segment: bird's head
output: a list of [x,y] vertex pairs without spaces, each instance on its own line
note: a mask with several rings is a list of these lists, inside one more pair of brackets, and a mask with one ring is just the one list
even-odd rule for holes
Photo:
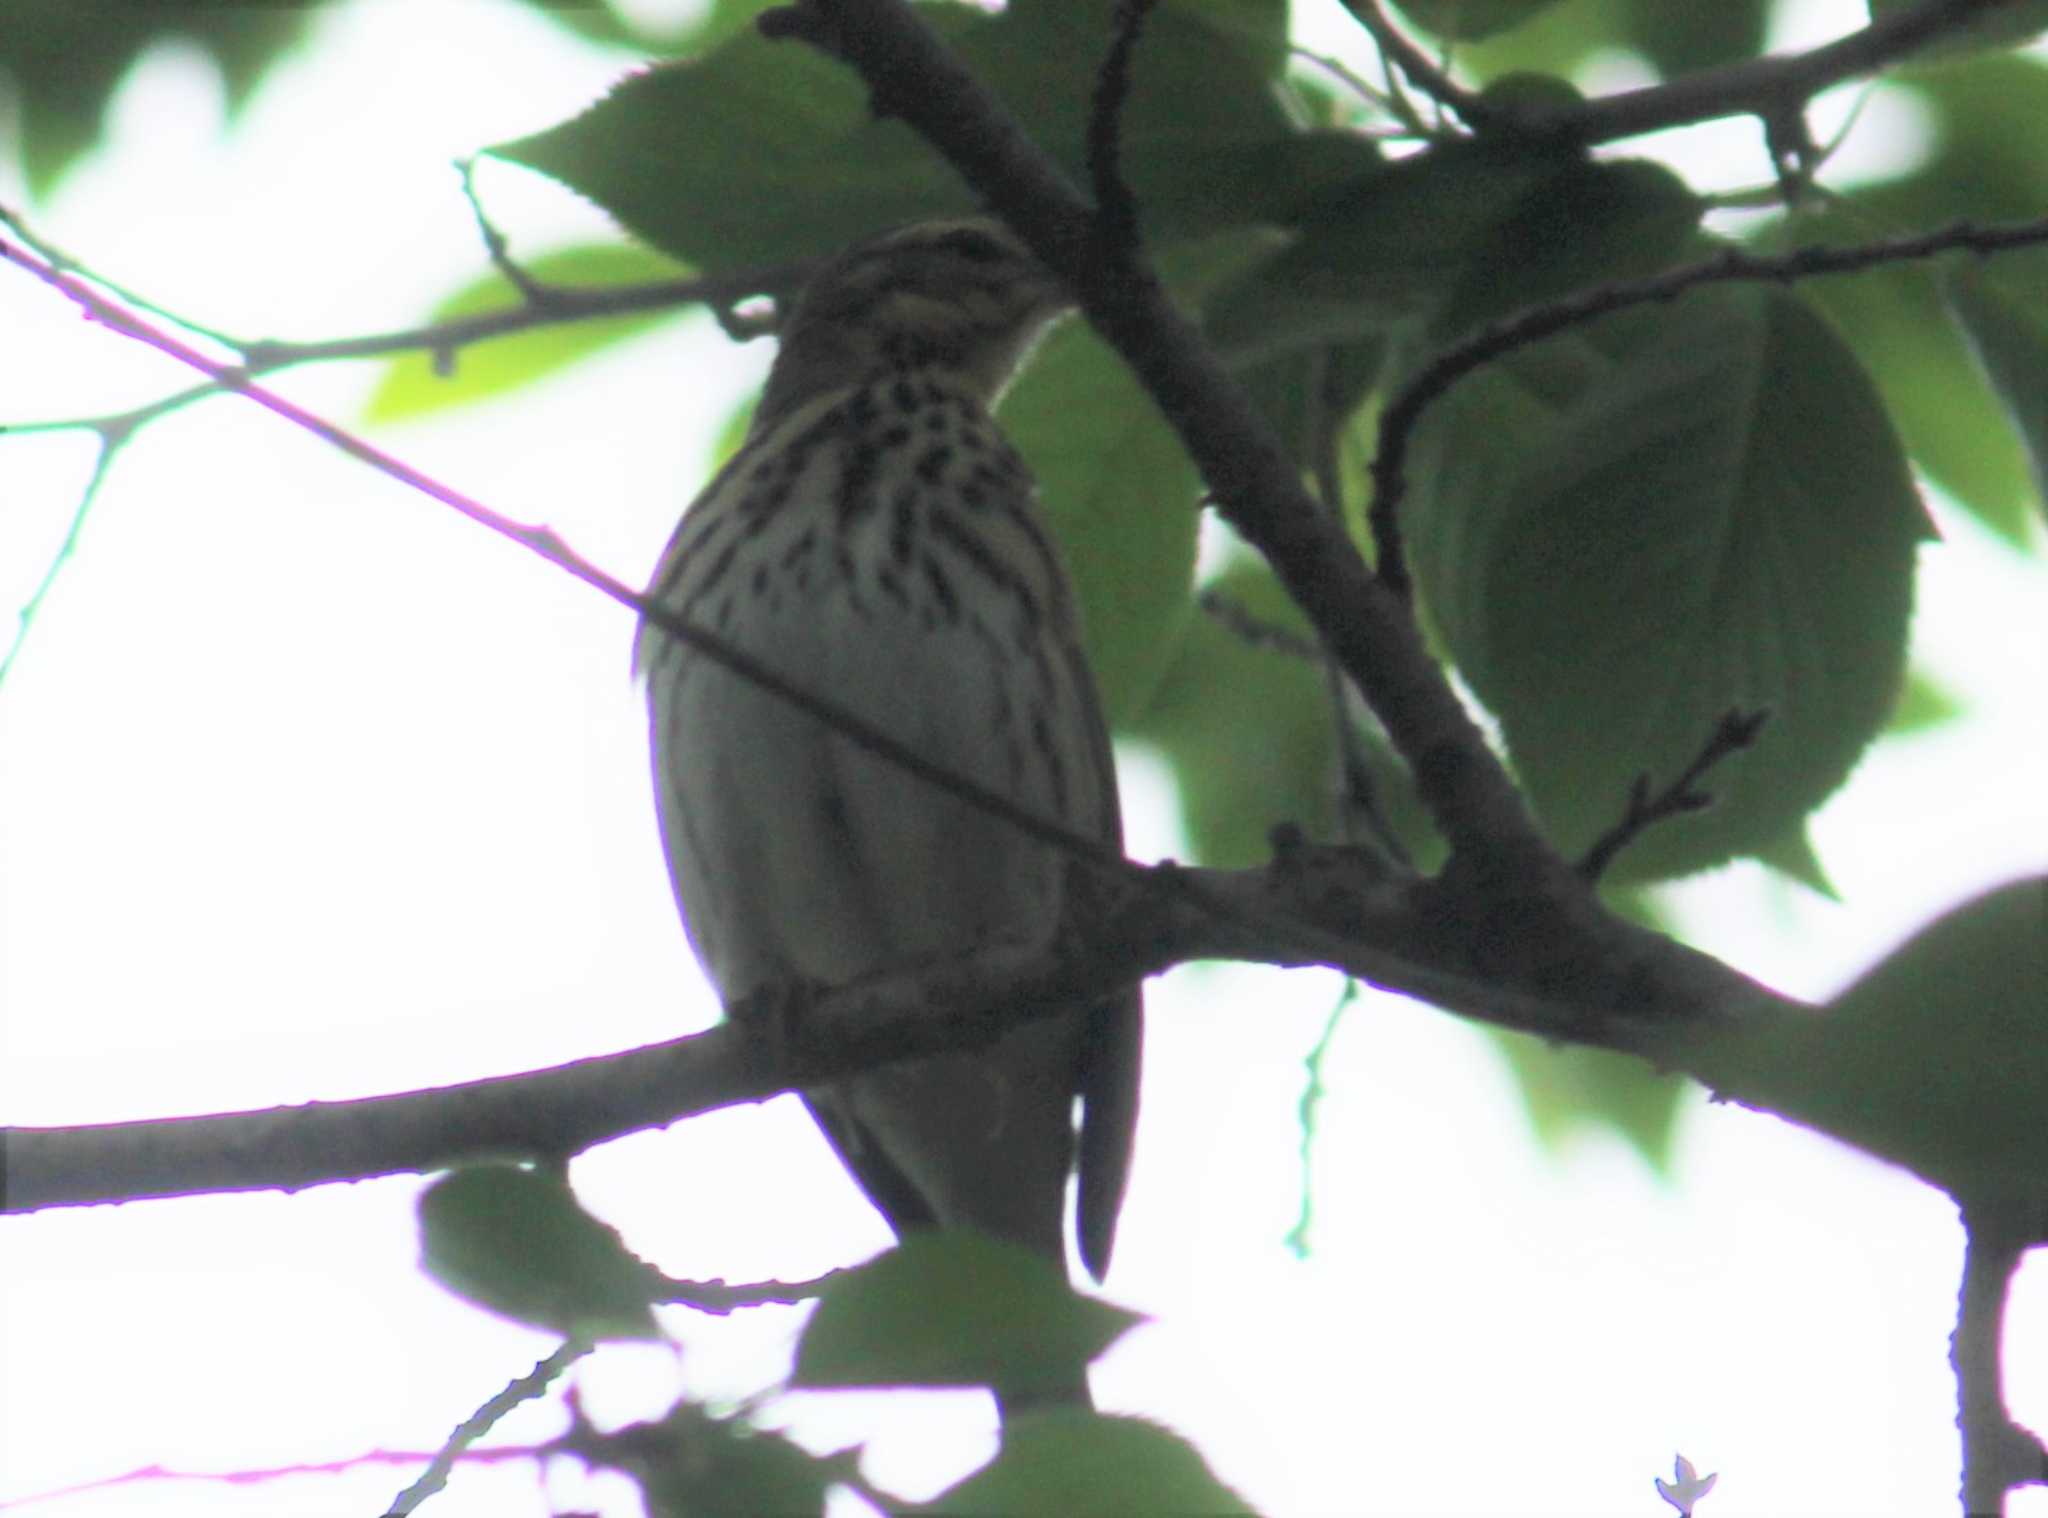
[[890,370],[941,370],[966,383],[983,402],[991,406],[1047,323],[1073,303],[1060,282],[1000,220],[979,216],[909,223],[856,245],[824,265],[801,293],[788,319],[762,410],[783,409],[822,389]]

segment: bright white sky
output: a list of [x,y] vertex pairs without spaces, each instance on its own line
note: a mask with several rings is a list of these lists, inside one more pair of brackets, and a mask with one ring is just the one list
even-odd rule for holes
[[[672,1036],[714,1015],[676,924],[654,837],[626,614],[545,566],[230,398],[157,426],[130,451],[0,704],[0,1120],[53,1125],[357,1096],[534,1067]],[[1334,977],[1236,968],[1181,971],[1153,987],[1139,1163],[1109,1294],[1154,1315],[1098,1371],[1101,1400],[1181,1428],[1266,1513],[1667,1513],[1650,1486],[1680,1451],[1722,1478],[1703,1515],[1952,1512],[1957,1460],[1946,1349],[1962,1238],[1947,1201],[1908,1178],[1765,1117],[1693,1104],[1669,1187],[1611,1141],[1539,1155],[1496,1058],[1456,1019],[1380,997],[1357,1008],[1333,1050],[1317,1166],[1314,1257],[1290,1256],[1301,1061],[1339,989]],[[0,1503],[150,1465],[219,1473],[425,1448],[552,1345],[448,1298],[414,1271],[409,1178],[312,1191],[92,1209],[0,1222]],[[195,56],[155,54],[123,88],[107,146],[36,213],[45,235],[173,308],[247,336],[333,336],[410,323],[480,260],[450,160],[570,114],[630,62],[580,50],[531,13],[482,0],[325,8],[312,46],[222,139],[216,86]],[[1929,914],[2048,859],[2048,806],[2039,789],[2048,620],[2039,574],[1936,504],[1949,541],[1926,552],[1919,653],[1973,716],[1937,735],[1883,745],[1814,829],[1842,906],[1741,869],[1680,893],[1700,942],[1789,991],[1826,995]],[[708,441],[768,360],[693,317],[516,401],[377,440],[507,513],[550,522],[596,562],[638,579],[703,475]],[[632,1138],[579,1160],[577,1186],[644,1253],[678,1275],[799,1278],[871,1252],[887,1235],[787,1100]],[[107,411],[186,383],[167,363],[91,329],[26,280],[0,278],[0,420]],[[19,1509],[64,1517],[376,1513],[408,1473],[379,1468],[257,1486],[143,1481]],[[892,1431],[875,1399],[809,1397],[787,1413],[819,1442],[878,1435],[870,1474],[922,1492],[986,1448],[986,1404],[939,1397]],[[83,482],[88,444],[63,437],[0,442],[0,611],[24,597]],[[774,1378],[793,1325],[780,1311],[684,1329],[688,1386],[738,1392]],[[496,218],[528,253],[595,228],[587,207],[501,164],[481,177]],[[436,1513],[513,1515],[601,1501],[571,1470],[466,1472]],[[2048,1426],[2048,1268],[2034,1264],[2014,1300],[2010,1396],[2021,1418]],[[589,1406],[608,1419],[657,1410],[678,1376],[665,1354],[618,1351],[583,1377]],[[1157,771],[1125,755],[1134,854],[1158,858],[1180,848]],[[346,421],[375,378],[365,365],[294,373],[281,388]],[[1730,182],[1762,177],[1751,131],[1728,131],[1683,149],[1736,154]],[[1801,21],[1853,25],[1855,7],[1815,3]],[[506,1437],[545,1438],[552,1413],[511,1421]],[[1343,27],[1318,12],[1317,45],[1339,46]]]

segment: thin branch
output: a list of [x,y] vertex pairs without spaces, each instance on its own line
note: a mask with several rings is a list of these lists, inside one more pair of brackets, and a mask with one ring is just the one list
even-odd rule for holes
[[514,1409],[545,1394],[549,1387],[578,1360],[588,1355],[595,1345],[571,1339],[524,1374],[494,1394],[456,1427],[423,1471],[392,1501],[384,1518],[405,1518],[442,1490],[454,1468],[476,1442]]
[[1589,146],[1731,115],[1755,115],[1769,126],[1795,118],[1815,95],[1838,83],[1882,70],[2002,7],[2021,4],[2027,0],[1929,0],[1912,8],[1890,11],[1867,27],[1805,52],[1752,59],[1686,75],[1669,82],[1562,107],[1497,103],[1456,85],[1395,29],[1373,0],[1345,0],[1387,57],[1420,89],[1450,109],[1478,133],[1496,132]]
[[1314,638],[1262,617],[1234,598],[1212,587],[1204,587],[1196,592],[1196,607],[1249,647],[1260,648],[1308,661],[1320,661],[1324,656],[1322,646]]
[[1476,93],[1458,84],[1424,52],[1404,35],[1376,0],[1344,0],[1347,9],[1369,34],[1385,60],[1399,71],[1417,90],[1478,131],[1496,128],[1512,120]]
[[72,560],[88,520],[117,455],[133,435],[138,422],[130,418],[113,418],[79,426],[98,433],[98,449],[91,475],[73,511],[64,536],[32,592],[18,610],[15,634],[0,662],[0,685],[4,685],[52,590]]
[[532,307],[547,308],[552,304],[556,292],[540,282],[511,256],[508,240],[484,209],[474,183],[475,157],[467,155],[456,162],[462,190],[489,261]]
[[0,242],[0,254],[77,303],[89,316],[119,334],[138,340],[206,375],[215,385],[245,397],[357,460],[449,507],[593,587],[696,652],[810,715],[867,751],[1076,858],[1107,866],[1121,863],[1121,852],[1060,824],[933,761],[850,710],[804,689],[758,660],[647,598],[576,554],[549,527],[514,521],[249,379],[243,371],[210,358],[147,322],[33,254]]
[[1381,582],[1404,600],[1411,589],[1397,515],[1405,495],[1408,452],[1422,414],[1463,378],[1517,350],[1624,309],[1674,300],[1693,289],[1718,283],[1788,283],[1819,276],[1853,273],[1892,263],[1924,260],[1945,252],[1968,251],[1981,256],[2048,244],[2048,216],[2037,220],[1988,226],[1960,224],[1942,230],[1846,247],[1808,247],[1777,255],[1760,255],[1732,247],[1711,258],[1637,280],[1606,285],[1511,314],[1444,349],[1409,379],[1381,410],[1372,475],[1375,489],[1369,517]]
[[1576,866],[1587,881],[1597,881],[1614,859],[1625,848],[1658,822],[1708,808],[1714,800],[1711,794],[1699,789],[1699,782],[1721,761],[1754,745],[1768,720],[1769,712],[1731,709],[1722,715],[1708,739],[1685,769],[1660,792],[1651,793],[1651,778],[1647,773],[1636,776],[1623,817],[1597,839]]
[[1122,115],[1129,96],[1131,65],[1143,26],[1157,0],[1118,0],[1112,18],[1112,41],[1097,75],[1087,132],[1087,159],[1100,227],[1106,240],[1123,249],[1134,247],[1138,235],[1136,202],[1122,174],[1119,158]]

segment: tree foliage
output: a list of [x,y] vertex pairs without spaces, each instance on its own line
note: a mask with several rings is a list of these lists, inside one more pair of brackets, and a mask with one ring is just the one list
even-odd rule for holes
[[[916,14],[1066,185],[1094,199],[1093,233],[1024,228],[1102,276],[1006,400],[1002,421],[1034,468],[1078,579],[1091,649],[1117,730],[1169,764],[1196,864],[1248,873],[1267,860],[1273,820],[1368,866],[1360,898],[1398,881],[1395,950],[1472,987],[1445,1005],[1580,1047],[1572,1065],[1530,1060],[1526,1038],[1503,1033],[1540,1131],[1601,1120],[1660,1157],[1680,1087],[1670,1068],[1903,1165],[1956,1197],[2008,1269],[2048,1216],[2040,1060],[2048,883],[2020,882],[1955,909],[1822,1012],[1748,1006],[1732,976],[1670,950],[1653,971],[1585,966],[1655,912],[1644,888],[1745,857],[1824,884],[1805,825],[1885,735],[1944,719],[1943,695],[1907,668],[1926,479],[2010,543],[2030,543],[2048,466],[2047,63],[2020,47],[2048,18],[2033,0],[1873,0],[1866,30],[1809,53],[1761,57],[1769,8],[1760,1],[1675,7],[1648,0],[1353,0],[1386,68],[1369,80],[1294,52],[1281,0],[1013,1],[1005,9],[932,2]],[[380,422],[491,400],[661,319],[662,300],[605,304],[607,293],[683,279],[739,329],[746,295],[785,296],[810,261],[890,222],[1030,199],[989,171],[1010,150],[987,120],[934,131],[872,67],[879,41],[851,34],[897,7],[809,0],[753,26],[756,5],[721,5],[690,35],[651,36],[599,7],[546,12],[586,36],[675,57],[632,71],[588,111],[488,151],[555,179],[611,214],[623,238],[499,266],[441,304],[441,336],[392,361],[368,413]],[[1123,1323],[963,1241],[904,1251],[828,1288],[798,1358],[798,1384],[1005,1379],[1029,1385],[1049,1344],[1104,1346]],[[569,1337],[649,1330],[648,1304],[689,1295],[641,1268],[554,1183],[500,1167],[445,1182],[424,1207],[428,1263],[451,1287]],[[303,31],[303,13],[96,12],[90,50],[69,8],[46,6],[0,37],[34,184],[48,183],[92,139],[94,111],[129,56],[171,32],[209,51],[239,94]],[[1234,1511],[1238,1502],[1186,1446],[1143,1423],[1027,1417],[996,1462],[941,1502],[956,1511]],[[689,1406],[612,1436],[579,1425],[564,1447],[636,1477],[657,1512],[718,1500],[811,1511],[851,1467]],[[1153,379],[1105,295],[1156,273],[1314,498],[1312,519],[1241,497],[1204,456],[1197,403]],[[1492,763],[1476,739],[1429,742],[1398,691],[1455,676],[1483,709],[1553,872],[1520,878],[1518,842],[1479,862],[1456,831],[1490,819],[1444,776]],[[1875,181],[1839,188],[1805,113],[1832,86],[1885,90],[1921,112],[1928,151]],[[1332,604],[1365,604],[1344,576],[1354,558],[1433,663],[1359,667],[1338,624],[1301,594],[1319,570],[1275,544],[1323,542]],[[1698,189],[1642,143],[1656,128],[1735,115],[1764,128],[1752,192]],[[1972,1510],[2028,1477],[1994,1395],[1966,1455]],[[1588,99],[1572,81],[1609,51],[1631,51],[1665,82]],[[497,314],[501,330],[449,379],[429,359],[470,342],[453,324]],[[1198,571],[1197,530],[1211,504],[1242,534]],[[1379,932],[1362,908],[1314,919],[1327,940]],[[1498,914],[1488,931],[1443,925],[1476,900]],[[334,353],[246,352],[253,372]],[[1290,946],[1275,962],[1354,962]]]

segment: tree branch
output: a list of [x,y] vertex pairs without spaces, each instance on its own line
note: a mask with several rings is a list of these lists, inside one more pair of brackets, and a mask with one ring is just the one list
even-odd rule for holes
[[2005,1402],[2003,1380],[2003,1332],[2011,1279],[2026,1248],[2048,1241],[2048,1217],[2037,1200],[2033,1205],[2007,1198],[1963,1205],[1966,1251],[1958,1321],[1952,1340],[1952,1364],[1957,1377],[1962,1441],[1962,1508],[1968,1518],[1994,1518],[2004,1512],[2006,1492],[2024,1484],[2048,1484],[2048,1452],[2038,1437],[2011,1419]]
[[1453,112],[1476,132],[1510,134],[1588,146],[1730,115],[1751,114],[1778,130],[1801,113],[1812,97],[1835,84],[1875,72],[1999,9],[2025,0],[1928,0],[1919,6],[1892,12],[1860,30],[1805,52],[1754,59],[1704,70],[1667,82],[1567,106],[1546,107],[1496,102],[1456,84],[1396,28],[1375,0],[1344,0],[1385,56],[1415,87]]
[[1779,255],[1759,255],[1732,246],[1716,256],[1636,280],[1604,285],[1510,314],[1443,349],[1407,380],[1382,408],[1371,473],[1375,489],[1368,515],[1380,580],[1403,599],[1410,588],[1398,516],[1405,495],[1408,452],[1424,412],[1462,379],[1513,352],[1627,308],[1675,300],[1693,289],[1722,282],[1789,284],[1812,277],[1860,272],[1886,264],[1926,260],[1947,251],[1968,251],[1981,256],[2048,244],[2048,216],[2032,221],[1985,226],[1959,224],[1942,230],[1845,247],[1810,246]]
[[1191,323],[1174,307],[1151,268],[1101,235],[1088,201],[902,0],[804,0],[763,14],[758,25],[770,38],[800,38],[847,61],[867,81],[876,113],[902,119],[941,152],[1068,284],[1091,323],[1123,357],[1167,416],[1214,494],[1218,510],[1267,560],[1370,702],[1415,776],[1418,793],[1464,867],[1495,879],[1515,879],[1526,892],[1575,894],[1577,879],[1541,836],[1520,796],[1430,655],[1405,607],[1376,582],[1355,545],[1318,510],[1276,436]]
[[[1599,962],[1575,967],[1586,994],[1577,1000],[1547,988],[1540,959],[1520,985],[1501,974],[1502,924],[1446,907],[1436,885],[1395,877],[1368,851],[1296,845],[1266,869],[1238,872],[1121,865],[1106,887],[1070,891],[1067,921],[1045,946],[998,948],[834,987],[762,993],[732,1007],[730,1021],[699,1034],[636,1050],[433,1090],[249,1112],[54,1129],[0,1129],[0,1211],[308,1185],[430,1170],[492,1157],[564,1158],[621,1135],[921,1055],[986,1045],[1027,1019],[1061,1014],[1191,959],[1237,959],[1289,967],[1318,965],[1508,1028],[1636,1053],[1674,1016],[1721,1027],[1804,1011],[1715,960],[1627,924]],[[1647,1006],[1636,989],[1653,960],[1667,999]]]

